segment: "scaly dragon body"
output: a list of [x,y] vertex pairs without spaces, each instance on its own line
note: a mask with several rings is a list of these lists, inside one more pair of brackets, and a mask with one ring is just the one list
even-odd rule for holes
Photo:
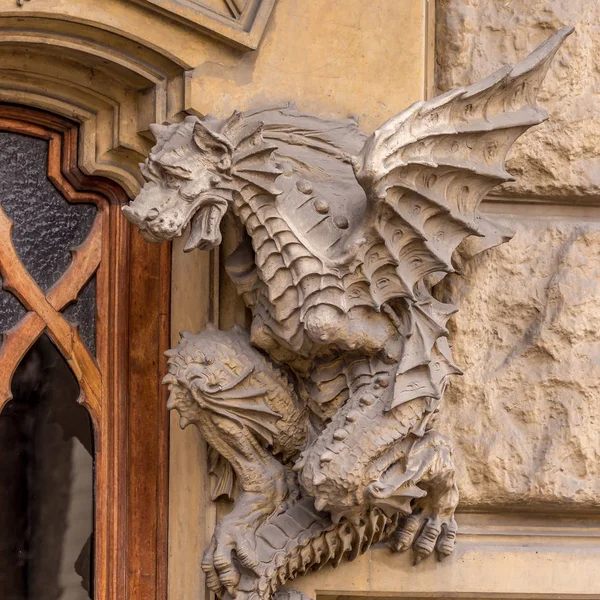
[[434,299],[434,286],[454,269],[455,250],[468,238],[476,238],[470,254],[509,240],[510,233],[478,212],[479,203],[496,186],[511,179],[503,164],[511,145],[523,132],[547,118],[534,100],[553,56],[570,31],[564,28],[519,64],[501,69],[481,82],[409,107],[366,138],[353,120],[322,119],[303,114],[289,106],[237,113],[226,119],[187,117],[182,123],[152,127],[158,143],[141,169],[148,185],[124,212],[150,242],[174,238],[191,225],[185,250],[213,248],[221,243],[220,221],[230,210],[246,239],[226,261],[226,269],[252,313],[251,332],[208,330],[197,335],[185,334],[169,360],[170,407],[180,411],[183,425],[196,424],[213,450],[218,494],[234,495],[234,478],[239,490],[232,512],[220,520],[203,562],[208,584],[220,598],[270,598],[280,585],[307,570],[354,557],[385,536],[395,551],[414,547],[417,560],[435,551],[442,557],[452,552],[456,531],[454,513],[458,500],[450,442],[432,428],[449,375],[460,372],[452,361],[446,324],[456,307]]

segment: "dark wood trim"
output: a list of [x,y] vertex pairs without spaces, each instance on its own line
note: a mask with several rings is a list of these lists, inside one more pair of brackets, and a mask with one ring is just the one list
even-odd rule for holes
[[[47,139],[49,143],[48,177],[70,202],[94,202],[99,208],[102,231],[101,254],[97,275],[97,356],[76,359],[83,365],[77,375],[82,391],[90,378],[90,391],[80,398],[91,414],[95,429],[95,520],[95,600],[166,600],[167,584],[168,446],[168,421],[165,390],[160,381],[166,369],[163,352],[169,347],[170,272],[171,258],[169,244],[152,245],[145,242],[124,219],[120,208],[128,199],[120,186],[106,178],[85,175],[77,166],[78,124],[59,116],[22,106],[0,104],[0,129]],[[38,314],[31,313],[22,337],[48,325]],[[54,294],[63,298],[69,295],[63,288]],[[43,302],[51,302],[49,292]],[[98,399],[91,397],[98,389]],[[30,342],[26,340],[18,348]]]

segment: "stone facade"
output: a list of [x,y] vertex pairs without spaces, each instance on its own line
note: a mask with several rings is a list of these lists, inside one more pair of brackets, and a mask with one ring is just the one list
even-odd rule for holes
[[[0,101],[28,105],[65,115],[81,124],[80,163],[86,173],[110,177],[135,198],[143,182],[137,164],[146,158],[154,142],[148,124],[178,122],[190,115],[226,118],[234,111],[295,100],[299,110],[327,118],[357,117],[365,134],[411,103],[478,80],[505,64],[515,62],[565,24],[577,27],[551,69],[538,97],[551,118],[519,139],[508,157],[508,170],[517,177],[481,205],[483,210],[517,231],[511,242],[470,259],[435,293],[457,304],[460,312],[450,320],[454,359],[464,372],[446,391],[440,428],[454,439],[460,497],[457,550],[442,563],[425,562],[414,568],[410,559],[379,548],[350,565],[309,575],[297,588],[314,598],[315,594],[384,597],[559,598],[600,596],[598,558],[600,551],[600,435],[600,354],[597,319],[600,303],[600,185],[598,96],[599,76],[598,5],[588,0],[436,0],[401,0],[265,0],[268,10],[243,13],[244,6],[260,7],[261,1],[98,0],[7,0],[0,8]],[[209,598],[199,563],[216,521],[230,506],[212,506],[206,444],[194,428],[180,431],[177,416],[171,415],[168,579],[169,599]],[[226,221],[221,251],[183,253],[184,240],[173,242],[171,322],[174,346],[180,330],[201,331],[209,321],[223,328],[249,324],[245,310],[221,264],[238,242],[239,233]]]
[[507,166],[517,177],[517,182],[505,186],[504,193],[508,195],[548,198],[557,203],[569,197],[573,202],[594,203],[600,195],[600,163],[597,140],[600,133],[600,101],[597,91],[600,80],[600,38],[597,31],[600,8],[598,3],[585,0],[522,0],[510,2],[503,0],[438,0],[436,7],[436,85],[442,92],[478,79],[493,69],[516,59],[524,50],[546,38],[548,33],[566,25],[576,26],[576,33],[565,45],[565,52],[552,68],[540,96],[540,102],[549,110],[550,120],[525,136],[516,144]]
[[454,355],[465,376],[453,380],[446,398],[447,419],[442,428],[457,440],[456,452],[462,504],[464,508],[548,508],[563,510],[598,510],[600,506],[600,437],[597,432],[600,419],[600,351],[597,325],[600,294],[600,228],[597,224],[558,220],[511,219],[505,222],[517,228],[516,236],[508,243],[471,260],[461,276],[454,276],[446,291],[461,308],[451,322]]

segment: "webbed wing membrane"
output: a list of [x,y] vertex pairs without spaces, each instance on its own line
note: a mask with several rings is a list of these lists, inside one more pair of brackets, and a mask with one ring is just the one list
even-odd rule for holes
[[564,27],[520,63],[502,68],[479,83],[455,90],[428,101],[417,103],[387,122],[369,137],[354,164],[356,178],[365,191],[371,208],[371,223],[366,232],[367,243],[362,256],[362,272],[367,279],[374,304],[378,306],[403,298],[411,327],[403,328],[404,346],[397,371],[394,392],[388,410],[419,397],[441,398],[447,375],[461,372],[453,363],[447,342],[445,324],[454,307],[436,302],[431,296],[430,287],[453,270],[453,252],[468,235],[482,238],[479,251],[507,240],[511,235],[477,212],[480,202],[497,185],[512,180],[504,165],[505,158],[516,139],[529,128],[544,121],[548,115],[536,103],[536,97],[554,54],[573,29]]
[[[428,101],[417,103],[388,121],[368,138],[354,165],[356,177],[373,205],[373,242],[365,253],[363,269],[370,280],[371,293],[377,305],[396,297],[414,298],[415,286],[431,273],[445,274],[453,271],[452,256],[455,249],[469,235],[488,238],[485,246],[489,247],[507,239],[503,232],[476,211],[481,201],[496,185],[512,180],[504,165],[505,157],[516,139],[530,127],[546,120],[546,112],[536,105],[536,96],[552,58],[572,28],[563,28],[521,62],[501,69],[481,82],[455,90]],[[373,261],[370,254],[376,246],[377,261]]]

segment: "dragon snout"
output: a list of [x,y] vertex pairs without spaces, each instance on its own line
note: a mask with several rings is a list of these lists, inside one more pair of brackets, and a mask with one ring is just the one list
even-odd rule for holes
[[122,207],[122,211],[127,220],[134,225],[139,227],[142,224],[143,220],[142,216],[137,209],[136,209],[131,205],[126,205]]
[[[177,213],[170,215],[161,215],[160,211],[156,208],[151,208],[145,212],[141,210],[134,204],[122,207],[123,213],[127,220],[140,229],[141,233],[147,237],[163,239],[172,237],[177,234],[180,228],[180,224]],[[148,241],[155,241],[155,239],[151,239]]]
[[157,214],[153,217],[149,214],[146,218],[148,228],[153,233],[162,237],[170,237],[178,233],[180,227],[180,223],[176,215],[172,216],[160,216]]

